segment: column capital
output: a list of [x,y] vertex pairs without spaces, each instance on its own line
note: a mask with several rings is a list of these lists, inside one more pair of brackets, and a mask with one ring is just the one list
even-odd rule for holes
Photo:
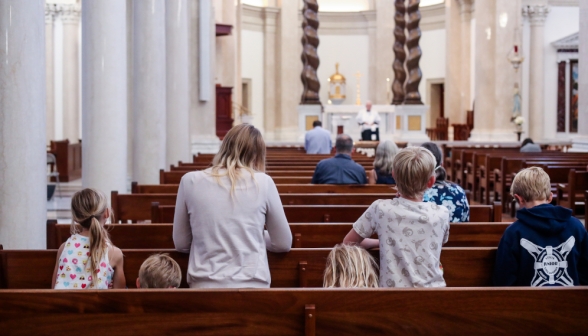
[[528,17],[531,26],[543,26],[545,22],[547,16],[550,11],[549,7],[545,5],[527,5],[522,7],[522,13],[523,17]]
[[64,24],[74,24],[80,22],[80,6],[77,4],[62,4],[57,6],[57,12]]
[[57,12],[56,5],[54,4],[45,4],[45,20],[46,24],[51,24],[53,23]]
[[474,9],[474,0],[457,0],[460,6],[460,12],[462,16],[463,17],[467,15],[472,13]]

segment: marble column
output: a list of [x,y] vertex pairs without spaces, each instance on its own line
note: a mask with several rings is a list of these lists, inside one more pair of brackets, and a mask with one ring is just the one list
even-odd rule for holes
[[[446,45],[445,84],[445,92],[444,105],[445,117],[448,118],[450,123],[465,123],[465,118],[462,117],[461,104],[461,96],[464,88],[463,87],[462,69],[466,62],[463,58],[462,47],[464,43],[462,36],[462,28],[460,1],[456,0],[446,0],[445,5]],[[435,127],[436,121],[431,119],[430,127]],[[452,136],[452,131],[449,135]],[[469,60],[469,54],[467,59]]]
[[46,107],[45,20],[45,0],[2,0],[0,4],[0,44],[3,50],[0,54],[0,132],[0,229],[1,243],[5,249],[46,249],[46,243],[46,144],[45,127]]
[[55,140],[55,91],[54,84],[55,80],[54,59],[54,25],[56,9],[54,4],[45,4],[45,46],[46,54],[45,52],[46,68],[46,142],[49,146],[51,140]]
[[137,0],[133,2],[133,122],[133,180],[143,184],[157,184],[159,180],[159,169],[165,168],[166,158],[166,62],[165,15],[165,0],[154,0],[150,1]]
[[82,1],[82,131],[83,135],[82,150],[83,159],[82,176],[82,186],[100,189],[110,197],[110,192],[114,190],[121,192],[127,192],[126,176],[127,172],[127,40],[126,2],[118,0],[103,0],[99,1]]
[[277,19],[279,11],[277,8],[269,7],[263,8],[264,59],[264,112],[265,110],[264,119],[265,140],[273,141],[276,139],[275,135],[277,100],[277,92],[276,88],[278,71],[277,70],[277,51],[276,47],[277,29]]
[[471,25],[473,6],[473,0],[459,0],[460,8],[461,28],[460,26],[461,45],[460,52],[461,50],[460,78],[460,102],[459,113],[455,122],[458,123],[466,123],[466,111],[472,109],[471,98]]
[[275,139],[278,141],[296,141],[298,137],[298,116],[296,108],[298,106],[302,85],[300,78],[300,74],[302,71],[302,64],[299,57],[293,57],[293,55],[301,55],[302,51],[301,38],[302,30],[299,18],[300,12],[300,5],[298,1],[282,1],[280,10],[277,21],[278,32],[277,45],[277,92],[278,100],[276,108],[276,116]]
[[[580,62],[578,63],[579,69],[579,84],[578,119],[578,137],[573,140],[573,146],[572,151],[581,152],[588,152],[588,61]],[[588,60],[588,1],[579,1],[580,11],[579,50],[579,60]]]
[[545,20],[549,11],[548,7],[544,5],[532,5],[523,7],[523,14],[528,17],[530,24],[530,49],[528,53],[530,66],[529,91],[529,136],[535,140],[541,140],[544,136],[544,113],[545,109],[544,104],[544,47],[545,43],[544,38]]
[[495,47],[495,15],[494,0],[477,0],[474,16],[476,21],[475,38],[476,42],[475,49],[475,103],[474,128],[470,140],[478,141],[490,141],[494,123],[495,103],[495,76],[494,69]]
[[[394,0],[376,0],[376,44],[375,48],[376,52],[376,79],[376,91],[374,104],[389,104],[392,102],[387,99],[388,86],[391,86],[394,76],[392,65],[394,58],[393,48],[394,40],[394,33],[395,20],[394,22],[395,9]],[[388,77],[391,82],[386,82]],[[362,88],[363,91],[368,88]],[[347,92],[353,92],[352,90]]]
[[166,165],[175,164],[179,161],[191,162],[189,127],[190,95],[189,88],[189,74],[187,70],[189,66],[188,52],[188,15],[187,0],[166,0],[166,71],[166,144]]
[[71,144],[79,142],[80,136],[80,132],[79,128],[80,122],[80,111],[79,96],[80,92],[79,83],[79,51],[78,47],[79,41],[79,32],[80,10],[78,4],[66,4],[57,6],[63,25],[63,102],[63,126],[64,138],[69,140]]
[[216,47],[214,13],[210,0],[188,1],[190,15],[189,20],[189,59],[196,61],[190,63],[190,126],[191,148],[192,154],[203,153],[216,153],[220,145],[220,141],[216,134],[215,66]]

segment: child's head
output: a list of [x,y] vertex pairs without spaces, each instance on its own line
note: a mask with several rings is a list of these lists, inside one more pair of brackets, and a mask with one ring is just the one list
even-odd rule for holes
[[182,279],[181,270],[177,262],[167,254],[155,254],[146,259],[141,266],[139,272],[139,276],[136,283],[137,288],[179,288]]
[[542,202],[547,203],[551,202],[552,195],[549,175],[540,167],[530,167],[522,170],[516,174],[512,182],[511,189],[511,193],[516,200],[520,203],[522,207],[526,207],[526,204],[530,202]]
[[436,162],[432,153],[427,149],[420,147],[408,147],[399,151],[394,160],[393,165],[393,174],[397,187],[399,193],[406,198],[421,198],[425,191],[433,185],[435,181],[435,176],[434,174]]
[[364,249],[355,245],[341,244],[343,245],[336,245],[330,253],[327,259],[326,269],[324,275],[324,281],[323,286],[327,288],[340,287],[356,288],[369,287],[378,287],[378,265],[372,256]]
[[[89,242],[90,256],[92,271],[94,273],[98,266],[108,246],[109,240],[108,233],[103,226],[110,214],[110,210],[105,195],[100,191],[90,188],[86,188],[74,194],[72,198],[71,207],[73,221],[72,226],[72,235],[78,231],[76,223],[84,229],[89,231]],[[94,275],[94,279],[98,278]]]

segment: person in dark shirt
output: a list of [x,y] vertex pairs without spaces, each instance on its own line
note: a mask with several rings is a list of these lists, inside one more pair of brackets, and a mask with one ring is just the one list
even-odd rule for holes
[[517,211],[517,221],[510,225],[505,231],[498,247],[493,278],[494,286],[529,286],[533,287],[552,286],[567,286],[588,285],[588,233],[580,221],[572,216],[572,211],[563,207],[551,205],[552,197],[549,175],[539,167],[531,167],[518,172],[512,181],[511,193],[520,205],[521,209]]
[[345,134],[341,134],[337,136],[335,145],[336,151],[336,155],[332,158],[323,160],[318,163],[312,178],[312,184],[367,184],[367,179],[365,169],[351,159],[351,155],[353,147],[353,142],[350,136]]

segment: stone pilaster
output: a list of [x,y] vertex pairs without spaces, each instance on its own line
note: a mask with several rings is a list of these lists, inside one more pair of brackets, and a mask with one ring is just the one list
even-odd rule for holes
[[80,90],[79,79],[79,37],[80,7],[76,4],[62,4],[57,6],[57,12],[63,24],[63,103],[63,130],[64,138],[67,139],[72,143],[77,143],[80,138],[80,99],[79,94]]
[[54,85],[55,81],[54,48],[54,26],[56,11],[56,6],[53,4],[45,4],[45,41],[46,79],[46,143],[49,144],[51,140],[55,140],[55,89]]
[[277,18],[279,9],[271,7],[267,7],[263,9],[264,20],[263,24],[264,42],[264,123],[265,137],[266,141],[272,141],[276,140],[275,132],[276,122],[277,94],[276,85],[278,76],[277,65],[277,51],[276,47],[277,41]]
[[529,136],[536,140],[541,140],[544,136],[545,125],[544,112],[545,110],[544,103],[544,33],[545,21],[549,12],[549,8],[545,5],[532,5],[523,7],[522,12],[524,17],[528,18],[530,25],[530,48],[528,55],[530,67],[529,80]]
[[45,0],[2,0],[0,4],[0,44],[3,50],[0,56],[0,220],[0,235],[4,249],[46,249],[46,178],[46,148],[45,125],[46,109],[45,38],[46,24],[44,19],[45,11]]

